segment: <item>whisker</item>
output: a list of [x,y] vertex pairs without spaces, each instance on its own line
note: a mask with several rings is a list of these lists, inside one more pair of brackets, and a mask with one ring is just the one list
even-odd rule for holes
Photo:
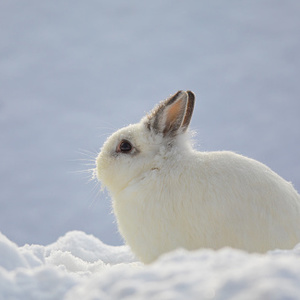
[[101,123],[102,123],[106,126],[98,126],[95,128],[101,130],[105,129],[108,129],[114,131],[116,131],[116,129],[115,125],[107,121],[103,121],[102,119]]
[[[85,180],[86,184],[92,184],[92,188],[91,188],[89,197],[91,200],[88,205],[90,209],[100,199],[101,199],[100,195],[104,190],[97,178],[96,159],[99,153],[99,149],[90,150],[84,149],[77,149],[77,153],[79,157],[70,161],[74,162],[78,164],[82,170],[76,170],[71,173],[75,174],[73,173],[78,174]],[[99,134],[98,138],[102,139],[103,136],[107,137],[117,130],[113,125],[108,122],[103,122],[105,126],[99,127]]]
[[91,159],[95,159],[97,156],[99,151],[93,151],[82,149],[80,149],[76,152],[81,155],[87,157]]
[[81,149],[77,151],[80,157],[70,161],[77,163],[77,170],[69,171],[73,174],[79,175],[83,180],[86,184],[91,185],[90,191],[87,196],[88,200],[88,204],[87,204],[89,208],[93,207],[101,197],[102,190],[100,182],[98,182],[97,177],[96,162],[96,158],[98,154],[98,151],[93,151]]
[[83,160],[74,160],[77,161],[82,162],[81,165],[83,166],[87,166],[87,167],[91,166],[95,166],[95,162],[94,161],[92,162],[86,162]]
[[101,193],[100,183],[98,182],[93,182],[95,183],[91,191],[92,197],[91,195],[91,200],[88,206],[90,208],[92,208],[95,204],[98,200],[99,201]]
[[88,174],[92,175],[93,178],[95,168],[94,170],[94,168],[92,169],[77,170],[71,171],[71,173],[84,174]]

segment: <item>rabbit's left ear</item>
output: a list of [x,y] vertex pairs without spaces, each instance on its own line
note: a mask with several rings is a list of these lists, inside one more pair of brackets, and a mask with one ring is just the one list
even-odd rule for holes
[[193,110],[195,98],[193,92],[178,91],[178,92],[162,102],[156,107],[154,109],[147,119],[147,124],[148,128],[156,133],[163,134],[163,136],[174,136],[185,131],[188,127],[190,122]]

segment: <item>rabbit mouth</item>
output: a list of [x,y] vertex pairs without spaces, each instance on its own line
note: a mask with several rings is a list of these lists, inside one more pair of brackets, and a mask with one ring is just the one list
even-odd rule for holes
[[151,167],[151,171],[157,170],[161,170],[157,167],[153,167],[152,169]]

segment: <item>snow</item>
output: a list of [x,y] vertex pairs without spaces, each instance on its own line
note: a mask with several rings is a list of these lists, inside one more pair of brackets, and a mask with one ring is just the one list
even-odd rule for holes
[[81,299],[126,298],[194,298],[201,294],[204,298],[231,299],[296,299],[300,297],[299,284],[299,249],[273,252],[263,255],[249,254],[229,249],[217,251],[203,250],[192,253],[181,251],[168,254],[152,265],[144,266],[134,260],[119,235],[108,195],[100,192],[98,183],[87,184],[92,173],[84,170],[93,168],[96,155],[107,136],[120,127],[137,121],[159,101],[180,89],[196,92],[197,100],[191,127],[197,131],[197,148],[203,150],[232,150],[263,162],[300,189],[299,155],[300,139],[300,82],[300,2],[291,0],[283,1],[256,0],[250,1],[137,1],[32,1],[24,3],[13,0],[0,2],[0,211],[0,230],[3,234],[0,241],[0,299]]
[[181,249],[162,256],[159,260],[149,266],[135,261],[128,246],[108,246],[95,237],[79,231],[73,231],[60,238],[54,243],[47,246],[35,245],[27,245],[19,247],[4,236],[0,236],[0,250],[1,254],[0,269],[0,299],[88,299],[200,299],[233,299],[299,299],[300,291],[300,244],[292,250],[275,250],[264,255],[258,254],[249,254],[242,251],[226,248],[216,251],[205,249],[191,252]]
[[26,245],[19,247],[1,234],[0,239],[0,251],[1,255],[0,266],[0,299],[62,299],[66,292],[75,286],[84,283],[86,279],[94,275],[100,274],[115,265],[126,263],[129,267],[135,259],[127,246],[120,246],[116,247],[103,244],[100,240],[92,236],[79,231],[73,231],[60,238],[54,243],[47,246],[35,245]]

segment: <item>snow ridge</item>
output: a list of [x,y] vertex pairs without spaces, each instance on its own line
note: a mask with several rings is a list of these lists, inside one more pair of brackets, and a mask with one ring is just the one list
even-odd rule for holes
[[76,299],[183,299],[236,299],[300,299],[300,244],[292,250],[275,250],[264,255],[258,254],[251,254],[238,250],[227,248],[216,251],[206,249],[190,252],[180,249],[165,255],[152,264],[146,266],[136,261],[127,245],[114,247],[106,245],[93,236],[80,231],[73,231],[60,238],[55,243],[46,246],[38,245],[26,245],[20,248],[1,233],[0,238],[0,299],[63,299],[67,300]]

